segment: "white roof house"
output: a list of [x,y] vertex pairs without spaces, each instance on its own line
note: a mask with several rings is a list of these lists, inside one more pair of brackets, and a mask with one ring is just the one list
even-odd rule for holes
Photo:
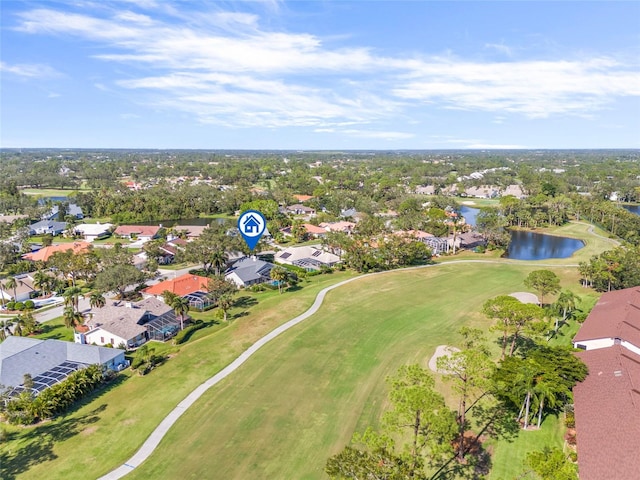
[[330,267],[340,262],[340,257],[332,253],[310,246],[301,246],[299,247],[290,247],[277,253],[274,258],[276,262],[298,266],[310,270],[319,270],[322,266],[326,266]]
[[271,280],[270,275],[271,270],[275,265],[258,259],[255,256],[243,258],[234,263],[230,269],[225,274],[225,278],[233,282],[239,287],[244,287],[267,282]]
[[110,223],[106,223],[102,224],[80,224],[75,226],[74,230],[77,234],[82,235],[85,240],[92,242],[97,239],[110,235],[110,229],[114,226]]

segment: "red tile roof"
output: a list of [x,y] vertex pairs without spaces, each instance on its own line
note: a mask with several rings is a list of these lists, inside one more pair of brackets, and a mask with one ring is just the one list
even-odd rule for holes
[[76,254],[84,252],[89,249],[90,243],[82,241],[78,242],[75,242],[66,244],[54,245],[44,247],[36,252],[26,254],[22,257],[27,260],[36,261],[46,261],[55,253],[60,252],[64,252],[71,249]]
[[327,230],[318,226],[316,226],[312,224],[303,224],[303,226],[307,232],[308,233],[314,235],[322,235],[327,233]]
[[164,281],[142,290],[143,293],[151,295],[162,295],[163,292],[167,290],[177,295],[181,296],[200,291],[207,291],[208,283],[208,278],[187,273],[174,279]]
[[626,289],[608,292],[603,294],[575,336],[574,342],[584,341],[605,338],[620,338],[640,347],[640,286]]
[[300,202],[304,202],[314,198],[312,195],[294,194],[293,197]]
[[637,480],[640,472],[640,356],[621,346],[608,347],[576,353],[589,367],[589,375],[585,380],[574,387],[574,399],[576,423],[579,475],[581,480],[601,480],[605,479],[626,480]]

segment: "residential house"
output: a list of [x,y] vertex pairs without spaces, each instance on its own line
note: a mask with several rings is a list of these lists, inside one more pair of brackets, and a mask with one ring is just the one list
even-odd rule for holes
[[[83,209],[77,205],[73,203],[69,203],[66,212],[66,216],[71,216],[79,220],[84,218]],[[55,220],[59,219],[59,205],[54,205],[51,210],[50,210],[42,216],[42,220]]]
[[115,229],[114,234],[131,240],[148,241],[157,238],[160,230],[163,226],[126,225],[120,225]]
[[80,224],[75,226],[74,229],[75,234],[80,236],[87,241],[91,242],[105,238],[111,235],[112,224],[108,223],[102,224],[98,223],[96,224]]
[[331,267],[340,262],[340,257],[332,253],[310,246],[302,246],[298,247],[290,247],[275,254],[274,258],[276,262],[297,266],[309,270],[319,270],[322,266]]
[[356,223],[347,221],[339,221],[337,222],[324,222],[319,224],[319,227],[323,228],[329,232],[338,232],[345,233],[350,235],[353,231],[356,226]]
[[29,235],[42,235],[49,234],[55,236],[62,234],[67,228],[67,223],[53,220],[41,220],[41,221],[34,223],[29,226]]
[[225,278],[233,282],[240,288],[271,281],[270,274],[271,270],[275,266],[271,263],[258,259],[254,256],[251,257],[245,257],[235,262],[225,274]]
[[193,240],[199,237],[209,225],[178,225],[172,228],[177,232],[183,232],[188,240]]
[[36,292],[33,283],[33,278],[28,274],[21,274],[13,277],[16,281],[16,289],[10,289],[4,286],[0,292],[0,299],[4,299],[10,301],[23,302],[32,298]]
[[214,301],[208,294],[208,286],[209,278],[187,273],[179,277],[172,279],[165,280],[142,290],[142,293],[145,298],[150,297],[154,297],[159,300],[163,300],[163,293],[167,291],[189,300],[190,306],[199,310],[203,310],[212,305]]
[[637,454],[640,450],[640,286],[603,294],[573,339],[574,347],[585,350],[576,354],[590,369],[587,378],[573,388],[577,439],[579,476],[581,480],[598,480],[602,479],[635,480],[640,472],[640,458]]
[[508,185],[504,190],[502,193],[502,196],[513,196],[519,199],[522,199],[526,197],[526,196],[521,186],[517,184],[512,184],[514,185]]
[[285,207],[285,212],[290,214],[297,215],[301,215],[305,216],[309,218],[314,217],[316,213],[315,209],[306,206],[301,204],[296,204]]
[[28,218],[28,215],[19,214],[13,215],[9,215],[0,213],[0,222],[11,223],[12,223],[16,220],[20,219],[24,219]]
[[464,196],[470,197],[481,198],[496,198],[499,194],[497,187],[489,186],[483,186],[477,187],[473,186],[465,189],[464,192]]
[[415,192],[416,194],[425,195],[434,195],[435,193],[435,186],[431,185],[429,185],[423,186],[425,185],[416,187]]
[[111,302],[101,308],[94,308],[84,314],[86,319],[85,325],[77,328],[74,338],[77,343],[103,345],[110,345],[115,347],[128,349],[135,348],[151,340],[165,341],[175,335],[180,330],[180,323],[171,307],[156,298],[150,297],[138,302]]
[[80,254],[88,251],[90,244],[87,242],[81,241],[77,241],[72,243],[67,243],[56,245],[50,245],[34,252],[23,255],[23,259],[34,261],[48,261],[53,254],[57,252],[64,252],[70,250],[75,254]]
[[10,336],[0,344],[0,385],[11,390],[9,395],[17,395],[28,389],[24,385],[24,378],[27,374],[31,376],[33,383],[32,393],[38,394],[49,387],[64,380],[73,372],[94,364],[98,364],[108,369],[119,370],[127,365],[123,350],[86,345],[51,339],[44,340],[14,336]]

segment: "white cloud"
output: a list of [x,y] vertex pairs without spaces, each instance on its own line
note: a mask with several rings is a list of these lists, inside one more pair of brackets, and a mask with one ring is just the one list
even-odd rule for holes
[[484,45],[485,50],[486,49],[494,50],[506,56],[511,57],[513,52],[511,48],[501,43],[500,44],[492,43],[488,43]]
[[48,98],[56,98],[61,97],[61,94],[53,92],[51,92],[48,94]]
[[[590,116],[619,97],[640,96],[640,76],[638,66],[607,57],[560,60],[492,62],[469,61],[453,57],[381,56],[367,46],[331,47],[320,37],[303,32],[293,33],[264,29],[257,14],[216,10],[209,12],[168,12],[166,4],[149,1],[129,1],[122,11],[110,11],[101,17],[42,8],[21,13],[18,29],[26,33],[52,34],[78,37],[84,41],[97,43],[105,53],[93,56],[98,60],[127,65],[127,79],[114,80],[113,87],[135,93],[132,101],[160,108],[177,110],[195,116],[200,122],[236,126],[307,126],[319,129],[330,129],[341,124],[364,125],[380,119],[405,114],[403,121],[413,121],[409,112],[434,108],[511,113],[533,118],[563,115]],[[403,132],[375,132],[354,127],[349,135],[369,135],[373,138],[409,138]],[[130,11],[133,3],[137,8],[158,9],[172,16],[172,22]],[[512,48],[502,44],[486,43],[485,48],[513,57]],[[260,5],[276,11],[281,2],[267,1]],[[105,82],[94,86],[105,90],[112,87]],[[332,37],[330,45],[339,44],[338,37]]]
[[38,64],[15,64],[11,65],[0,61],[0,71],[22,77],[37,78],[55,77],[61,74],[48,65]]

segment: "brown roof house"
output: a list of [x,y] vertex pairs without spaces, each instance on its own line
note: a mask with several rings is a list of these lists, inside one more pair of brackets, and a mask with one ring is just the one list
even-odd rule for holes
[[138,302],[111,302],[101,308],[95,308],[84,314],[87,319],[84,328],[74,334],[75,343],[102,345],[111,345],[115,347],[129,349],[137,347],[151,340],[164,341],[176,334],[180,328],[180,323],[176,318],[172,308],[156,298],[150,297]]
[[577,354],[589,368],[589,376],[573,388],[576,425],[579,475],[581,480],[635,480],[640,478],[640,286],[627,289],[609,292],[602,295],[573,340],[574,346],[583,350]]

